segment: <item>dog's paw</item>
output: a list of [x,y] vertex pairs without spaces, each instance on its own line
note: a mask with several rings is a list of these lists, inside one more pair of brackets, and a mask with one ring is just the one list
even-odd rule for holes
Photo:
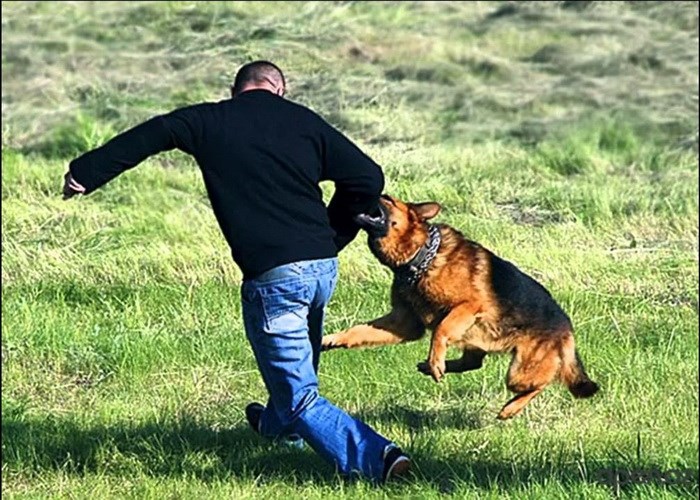
[[422,374],[430,376],[431,374],[428,362],[427,361],[424,361],[417,363],[417,370]]
[[334,349],[347,347],[340,343],[339,334],[335,333],[335,334],[326,335],[322,337],[321,351],[326,351]]
[[506,420],[511,418],[517,414],[511,410],[504,408],[499,412],[499,413],[496,418],[499,420]]
[[444,377],[446,369],[446,364],[444,360],[442,361],[431,359],[428,363],[428,367],[429,373],[432,377],[435,382],[438,383]]

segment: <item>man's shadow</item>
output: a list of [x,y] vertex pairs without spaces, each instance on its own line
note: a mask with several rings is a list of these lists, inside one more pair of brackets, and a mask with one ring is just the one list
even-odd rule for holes
[[[61,470],[81,475],[87,473],[102,473],[122,475],[129,472],[130,462],[148,475],[179,477],[190,475],[206,482],[229,479],[232,473],[235,477],[283,479],[289,482],[332,482],[338,479],[332,468],[314,453],[307,450],[299,450],[280,444],[274,444],[256,435],[246,423],[225,429],[217,429],[207,424],[186,419],[175,422],[136,424],[120,423],[87,427],[70,420],[53,417],[42,419],[12,419],[3,415],[2,430],[3,466],[12,467],[14,463],[19,468],[30,466],[36,470]],[[114,467],[105,466],[105,457],[111,456]]]

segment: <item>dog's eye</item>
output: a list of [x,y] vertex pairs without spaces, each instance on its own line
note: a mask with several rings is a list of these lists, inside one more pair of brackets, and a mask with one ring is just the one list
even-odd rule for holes
[[396,221],[392,221],[391,224],[392,227],[396,227],[397,226],[397,222]]

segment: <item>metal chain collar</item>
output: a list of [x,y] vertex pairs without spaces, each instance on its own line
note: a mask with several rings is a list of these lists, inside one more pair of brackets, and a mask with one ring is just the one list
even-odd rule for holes
[[426,271],[434,259],[438,251],[441,241],[440,229],[434,225],[428,225],[429,238],[427,243],[419,249],[418,253],[407,263],[395,268],[395,274],[397,279],[413,287]]

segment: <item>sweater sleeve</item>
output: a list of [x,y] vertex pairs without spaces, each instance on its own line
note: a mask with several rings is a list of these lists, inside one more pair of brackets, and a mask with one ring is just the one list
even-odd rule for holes
[[174,111],[168,114],[154,117],[118,135],[103,145],[82,155],[69,163],[69,170],[76,181],[86,188],[85,194],[91,193],[125,171],[136,166],[150,156],[165,151],[177,148],[187,153],[194,154],[197,142],[196,129],[197,131],[196,112],[193,106]]
[[377,209],[378,201],[384,187],[384,176],[380,166],[371,159],[341,133],[331,126],[324,122],[322,157],[323,165],[323,180],[332,180],[335,184],[335,192],[328,206],[328,213],[331,226],[336,233],[334,241],[339,251],[349,244],[356,236],[360,228],[353,220],[353,216],[363,213],[373,212]]

